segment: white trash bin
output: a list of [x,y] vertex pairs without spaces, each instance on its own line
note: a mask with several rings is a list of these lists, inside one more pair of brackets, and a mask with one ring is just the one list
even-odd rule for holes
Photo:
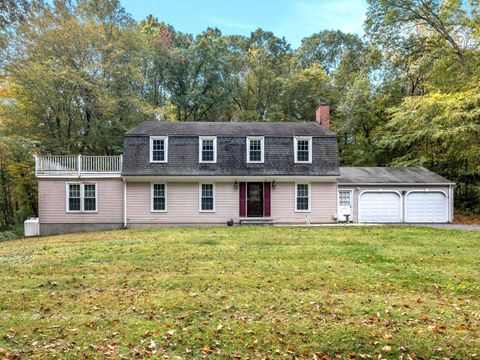
[[24,233],[25,237],[39,236],[39,219],[37,218],[28,218],[24,223]]

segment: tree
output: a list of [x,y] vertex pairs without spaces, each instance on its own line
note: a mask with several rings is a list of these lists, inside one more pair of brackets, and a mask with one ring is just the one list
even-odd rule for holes
[[139,41],[133,27],[133,23],[116,1],[99,0],[70,3],[55,2],[53,8],[45,4],[34,4],[32,10],[35,16],[30,17],[18,26],[14,47],[5,67],[8,82],[14,83],[16,113],[18,117],[11,120],[21,123],[31,136],[41,144],[41,151],[52,153],[115,153],[121,151],[123,133],[141,120],[141,115],[148,110],[136,96],[142,80],[138,64]]

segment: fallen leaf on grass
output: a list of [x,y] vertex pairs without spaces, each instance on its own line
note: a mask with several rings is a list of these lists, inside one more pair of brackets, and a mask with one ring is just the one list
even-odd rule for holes
[[387,353],[391,352],[392,349],[391,346],[386,345],[386,347],[385,345],[382,349],[383,352],[387,352]]
[[205,345],[201,347],[201,350],[204,351],[208,352],[211,351],[211,346],[207,345]]

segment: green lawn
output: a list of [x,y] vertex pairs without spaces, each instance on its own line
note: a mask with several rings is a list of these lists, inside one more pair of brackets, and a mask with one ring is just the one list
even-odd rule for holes
[[475,232],[407,227],[225,227],[221,228],[168,228],[156,230],[133,230],[49,237],[0,243],[0,357],[47,358],[131,358],[135,357],[176,358],[310,358],[379,358],[438,358],[468,359],[480,355],[480,232]]

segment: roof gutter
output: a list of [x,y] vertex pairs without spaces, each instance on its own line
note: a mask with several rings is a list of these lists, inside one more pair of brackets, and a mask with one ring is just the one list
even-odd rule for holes
[[455,183],[451,182],[443,183],[393,183],[395,182],[387,183],[346,183],[338,181],[337,180],[337,184],[341,186],[428,186],[455,186]]

